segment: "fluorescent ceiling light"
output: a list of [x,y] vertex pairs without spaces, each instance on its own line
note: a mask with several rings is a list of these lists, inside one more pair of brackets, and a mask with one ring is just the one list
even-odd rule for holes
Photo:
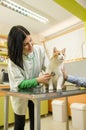
[[25,8],[18,4],[10,0],[0,0],[0,4],[8,8],[21,14],[25,16],[28,16],[33,18],[39,21],[40,22],[45,24],[48,23],[48,19],[30,10],[26,8]]

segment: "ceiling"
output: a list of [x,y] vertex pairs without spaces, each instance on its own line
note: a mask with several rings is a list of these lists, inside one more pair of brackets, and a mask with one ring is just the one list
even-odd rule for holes
[[[39,22],[29,17],[24,16],[7,8],[2,6],[1,4],[0,7],[0,34],[8,34],[8,33],[10,29],[13,25],[20,25],[18,24],[25,26],[31,33],[35,35],[39,35],[43,37],[47,37],[57,32],[58,31],[59,31],[65,27],[71,26],[77,23],[82,21],[75,16],[70,13],[63,8],[52,0],[12,0],[14,1],[33,11],[34,11],[39,14],[49,19],[49,23],[45,24]],[[84,2],[86,3],[86,0],[75,0],[80,3],[80,4]]]
[[85,8],[86,8],[86,0],[74,0],[76,1]]

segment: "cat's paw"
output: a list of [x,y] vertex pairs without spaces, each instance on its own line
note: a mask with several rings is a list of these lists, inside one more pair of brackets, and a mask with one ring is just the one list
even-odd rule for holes
[[46,91],[46,86],[45,85],[41,87],[41,92],[45,93]]
[[53,90],[53,86],[50,85],[49,88],[49,90]]
[[61,86],[57,86],[57,90],[62,90],[62,87]]

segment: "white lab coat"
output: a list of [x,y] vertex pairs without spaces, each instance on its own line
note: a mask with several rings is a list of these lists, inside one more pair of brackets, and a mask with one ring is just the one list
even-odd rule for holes
[[[39,76],[39,72],[40,73],[42,68],[45,64],[45,52],[43,47],[38,45],[34,45],[34,49],[33,53],[31,53],[30,52],[29,57],[24,55],[23,58],[23,62],[24,70],[23,70],[19,67],[16,65],[9,59],[8,66],[8,72],[9,78],[10,88],[12,91],[16,91],[17,93],[18,89],[18,85],[25,79],[29,79],[34,78]],[[26,113],[26,111],[28,100],[23,98],[15,97],[12,96],[11,99],[13,109],[15,113],[21,115],[25,115]],[[34,52],[34,56],[33,58],[33,54]]]

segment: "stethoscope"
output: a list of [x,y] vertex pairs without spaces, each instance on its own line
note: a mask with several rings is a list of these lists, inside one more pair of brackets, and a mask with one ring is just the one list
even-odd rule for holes
[[31,62],[32,60],[33,65],[32,74],[32,79],[34,76],[34,72],[35,64],[34,60],[35,62],[35,55],[33,51],[32,53],[28,55],[28,58]]

